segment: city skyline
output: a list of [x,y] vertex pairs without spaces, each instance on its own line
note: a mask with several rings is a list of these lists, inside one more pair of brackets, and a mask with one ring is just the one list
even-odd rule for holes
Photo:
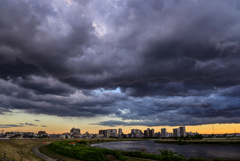
[[148,128],[145,130],[137,129],[133,129],[132,128],[130,132],[123,132],[122,128],[115,129],[117,128],[103,129],[100,130],[96,133],[92,133],[87,131],[83,132],[80,128],[72,127],[69,131],[61,133],[51,133],[42,130],[34,132],[26,131],[27,132],[21,131],[6,131],[2,130],[0,133],[0,138],[4,139],[17,138],[35,138],[40,137],[61,138],[65,139],[70,138],[107,138],[111,137],[118,138],[144,138],[142,137],[149,138],[165,138],[186,137],[195,137],[193,136],[200,137],[236,137],[240,136],[240,133],[235,132],[233,133],[226,133],[222,134],[220,133],[216,133],[208,134],[200,133],[197,131],[188,131],[185,126],[180,126],[172,129],[167,129],[169,128],[164,127],[160,129]]
[[[6,128],[0,128],[1,131],[8,132],[14,132],[12,131],[19,132],[34,132],[36,133],[41,130],[46,131],[51,134],[58,133],[60,134],[63,133],[69,132],[69,128],[71,127],[80,128],[83,133],[87,132],[92,133],[98,133],[99,130],[104,129],[117,129],[122,128],[123,133],[130,133],[132,129],[139,129],[143,131],[147,128],[152,128],[156,130],[156,132],[160,132],[162,128],[165,128],[170,131],[174,131],[172,130],[179,127],[177,126],[155,126],[151,127],[143,126],[115,126],[117,127],[108,126],[96,127],[96,125],[92,125],[78,126],[82,123],[75,121],[67,122],[67,124],[61,124],[60,126],[54,122],[55,119],[56,123],[58,121],[56,118],[52,120],[52,125],[44,127],[41,127],[41,124],[46,123],[48,123],[43,121],[37,120],[35,124],[27,123],[25,123],[30,125],[25,126]],[[192,131],[193,132],[197,132],[203,134],[217,134],[236,133],[240,133],[240,131],[238,131],[238,124],[229,124],[225,125],[217,124],[210,124],[208,125],[188,126],[186,126],[188,132]],[[74,123],[72,122],[76,122],[75,124],[71,124],[69,127],[69,123]],[[1,117],[0,120],[1,122]],[[20,125],[22,124],[17,124]]]
[[179,126],[184,126],[191,131],[198,129],[198,133],[231,133],[240,132],[240,83],[239,79],[240,61],[240,2],[233,0],[158,0],[148,0],[139,2],[138,0],[81,0],[44,0],[38,1],[26,0],[22,1],[9,0],[1,2],[0,9],[0,130],[9,131],[33,131],[42,130],[54,133],[68,132],[69,127],[79,127],[84,131],[95,133],[100,129],[121,128],[125,131],[129,131],[134,128],[143,130],[147,127],[158,129],[165,127],[172,129]]

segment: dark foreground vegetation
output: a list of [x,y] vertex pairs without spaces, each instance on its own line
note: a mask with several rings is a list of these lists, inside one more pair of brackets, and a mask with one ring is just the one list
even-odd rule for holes
[[[203,158],[196,158],[194,157],[190,158],[186,158],[181,155],[178,155],[174,152],[166,150],[160,150],[161,154],[162,155],[155,154],[151,154],[138,151],[123,151],[115,150],[103,149],[89,146],[87,141],[81,141],[76,140],[72,141],[64,141],[51,143],[51,144],[47,146],[47,148],[53,151],[73,158],[82,160],[83,161],[110,161],[113,159],[109,159],[109,156],[112,156],[114,158],[113,160],[125,161],[129,160],[129,157],[140,158],[155,160],[166,161],[210,161],[209,159]],[[216,159],[210,160],[212,161],[235,161],[237,160]]]
[[121,153],[120,151],[114,150],[103,149],[91,147],[86,145],[87,144],[86,141],[62,141],[64,142],[59,142],[51,143],[51,144],[47,146],[52,150],[58,153],[62,154],[67,155],[74,158],[86,161],[108,161],[110,160],[106,158],[106,155],[111,155],[115,157],[119,160],[121,161],[125,161],[127,159]]

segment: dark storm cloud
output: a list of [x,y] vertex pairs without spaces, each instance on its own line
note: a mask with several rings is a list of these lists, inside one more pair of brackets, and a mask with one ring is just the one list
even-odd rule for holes
[[68,95],[74,92],[75,90],[68,85],[64,84],[53,78],[49,77],[39,77],[31,76],[22,81],[18,81],[19,84],[23,87],[27,89],[31,89],[35,92],[39,94],[49,94],[64,95]]
[[15,109],[23,110],[29,113],[37,113],[61,116],[78,116],[93,117],[99,115],[113,115],[124,120],[119,122],[113,121],[102,122],[98,124],[111,126],[118,125],[144,125],[148,126],[165,125],[177,125],[181,124],[190,125],[213,123],[239,123],[240,110],[239,85],[239,74],[240,66],[238,61],[240,57],[240,15],[239,2],[232,0],[227,1],[223,0],[164,0],[160,1],[148,0],[140,2],[136,0],[126,1],[110,1],[100,0],[80,1],[74,0],[70,1],[58,0],[49,1],[45,0],[35,2],[28,0],[19,2],[12,0],[1,2],[0,12],[0,115]]
[[[0,87],[1,95],[0,93],[1,98],[0,107],[7,110],[16,109],[22,110],[26,111],[30,113],[38,113],[54,115],[61,116],[87,116],[85,117],[100,115],[107,115],[113,113],[115,113],[115,109],[113,107],[116,101],[122,100],[126,99],[124,95],[120,93],[116,93],[109,91],[102,90],[92,91],[87,95],[82,92],[77,90],[70,94],[66,95],[58,95],[51,93],[46,94],[42,94],[36,93],[30,89],[28,91],[27,89],[17,85],[10,81],[0,80],[2,86]],[[13,90],[15,92],[9,92]]]
[[38,120],[36,119],[36,120],[33,121],[40,122],[40,120]]
[[[169,121],[157,120],[146,120],[138,122],[134,121],[127,121],[129,122],[123,121],[119,121],[113,120],[105,121],[94,124],[95,125],[108,126],[112,127],[119,126],[146,126],[150,127],[159,126],[176,126],[191,125],[198,125],[211,124],[209,123],[215,124],[213,123],[220,124],[225,124],[224,118],[220,117],[214,121],[212,121],[208,119],[200,119],[196,118],[192,119],[193,118],[187,118],[188,120],[187,122],[186,118],[177,119]],[[239,123],[238,118],[230,118],[232,119],[228,119],[227,123],[231,122],[232,123]]]
[[9,61],[1,63],[0,64],[0,77],[4,79],[19,78],[25,77],[26,75],[35,74],[40,74],[40,71],[33,65],[24,63],[23,61],[18,58],[14,61]]

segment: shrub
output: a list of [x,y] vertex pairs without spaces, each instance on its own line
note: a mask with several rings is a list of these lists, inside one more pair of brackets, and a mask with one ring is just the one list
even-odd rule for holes
[[70,141],[63,141],[61,142],[57,142],[51,143],[51,144],[47,146],[52,150],[58,153],[60,153],[64,155],[67,155],[74,158],[86,161],[109,161],[109,159],[104,156],[107,154],[109,154],[114,156],[118,159],[122,161],[125,161],[126,159],[121,153],[120,151],[104,149],[102,149],[91,147],[83,146],[88,143],[85,141],[78,141],[78,142],[74,144],[70,144],[74,142]]
[[87,145],[88,143],[88,142],[84,140],[76,142],[80,144]]
[[164,150],[158,149],[161,153],[162,155],[167,156],[173,156],[178,153],[176,152],[174,152],[170,150]]

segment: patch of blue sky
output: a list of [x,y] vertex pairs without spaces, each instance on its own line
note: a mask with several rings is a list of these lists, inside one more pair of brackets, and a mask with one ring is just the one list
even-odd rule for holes
[[105,93],[110,93],[108,92],[115,93],[121,93],[121,91],[119,87],[115,88],[117,89],[108,89],[100,88],[93,91],[98,94]]

